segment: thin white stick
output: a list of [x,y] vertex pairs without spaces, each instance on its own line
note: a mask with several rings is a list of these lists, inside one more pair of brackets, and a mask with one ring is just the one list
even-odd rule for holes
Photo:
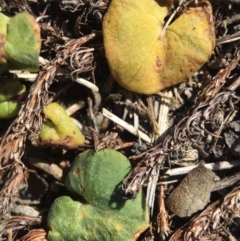
[[167,28],[174,17],[179,10],[182,4],[183,4],[183,0],[180,0],[179,3],[179,5],[169,18],[162,30],[160,34],[159,38],[162,38],[165,34]]
[[[158,120],[159,136],[161,136],[169,127],[169,119],[168,121],[169,108],[170,100],[165,98],[161,98],[160,105]],[[165,93],[166,96],[172,98],[172,92],[170,91]]]
[[26,81],[30,82],[34,82],[36,80],[37,74],[38,73],[33,73],[18,71],[10,71],[10,72],[15,74],[19,77],[18,78],[24,79]]
[[[223,170],[227,169],[231,169],[231,168],[240,166],[240,161],[238,160],[235,160],[231,161],[225,161],[213,163],[205,164],[203,165],[210,170],[215,171]],[[175,176],[184,175],[188,173],[193,169],[198,166],[198,164],[196,165],[188,166],[186,167],[176,168],[168,170],[165,174],[167,177],[170,176]]]
[[150,209],[150,214],[152,217],[153,213],[155,196],[157,184],[158,178],[159,177],[160,165],[155,165],[152,170],[151,173],[148,183],[147,187],[147,191],[146,202],[148,206]]
[[[149,181],[147,187],[147,192],[146,201],[151,211],[151,215],[153,215],[153,211],[155,196],[155,192],[159,175],[160,165],[160,164],[154,166],[150,176]],[[169,103],[170,103],[169,99],[163,98],[161,98],[160,105],[158,120],[159,137],[160,136],[169,128],[168,116],[169,110]],[[170,91],[165,93],[167,97],[172,97],[172,92]]]
[[240,38],[240,37],[237,37],[227,40],[220,41],[215,44],[218,45],[228,43],[239,40]]
[[139,130],[137,132],[136,129],[134,127],[118,117],[104,108],[102,110],[102,114],[106,117],[108,118],[117,124],[123,127],[128,131],[134,135],[138,136],[140,138],[146,142],[149,143],[151,142],[151,140],[146,134]]
[[88,88],[92,90],[93,91],[94,91],[98,92],[99,90],[97,86],[91,82],[86,80],[82,78],[76,78],[78,79],[73,80],[82,85],[83,85]]
[[133,116],[134,122],[134,126],[136,134],[139,128],[139,117],[135,111],[134,112]]
[[80,101],[76,103],[74,103],[74,104],[70,106],[65,110],[69,117],[70,116],[71,116],[76,112],[84,107],[84,103]]
[[44,65],[50,63],[50,61],[40,56],[39,55],[38,61],[39,59],[39,64]]
[[[196,165],[194,165],[186,167],[177,168],[168,170],[165,174],[159,181],[157,184],[158,185],[167,185],[178,182],[179,180],[179,178],[173,179],[168,179],[175,176],[179,176],[188,174],[191,170],[198,166],[198,164]],[[231,169],[231,168],[240,166],[240,164],[239,160],[235,160],[231,161],[226,161],[213,163],[205,164],[203,165],[210,170],[215,171],[223,170],[227,169]],[[148,187],[148,183],[147,183],[143,185]]]

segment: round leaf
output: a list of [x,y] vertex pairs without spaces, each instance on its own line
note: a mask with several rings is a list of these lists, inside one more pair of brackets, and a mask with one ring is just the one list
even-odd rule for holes
[[136,1],[138,0],[112,0],[103,22],[103,28],[104,44],[106,55],[110,70],[113,76],[118,83],[127,89],[139,93],[148,94],[155,93],[165,88],[183,81],[195,72],[207,61],[211,54],[215,44],[213,20],[212,19],[212,9],[210,3],[207,1],[198,2],[198,6],[192,7],[184,11],[180,17],[163,32],[163,20],[168,11],[169,1],[165,0],[160,1],[160,6],[153,0]]
[[135,241],[141,232],[143,232],[148,226],[148,219],[143,219],[136,213],[141,210],[141,206],[134,207],[132,212],[123,216],[119,215],[118,212],[102,210],[93,206],[74,201],[70,197],[64,196],[55,200],[48,215],[48,225],[50,228],[48,235],[48,241],[84,241],[82,240],[91,241],[114,241],[112,240],[121,241]]
[[140,233],[144,231],[149,225],[149,219],[148,210],[146,207],[144,194],[141,189],[135,200],[123,200],[120,194],[122,181],[129,171],[131,167],[129,160],[125,156],[118,152],[110,149],[105,149],[98,152],[92,150],[88,150],[77,156],[67,176],[65,184],[68,189],[82,196],[88,202],[84,204],[72,201],[69,197],[61,197],[54,202],[48,216],[48,223],[50,230],[48,237],[50,241],[56,241],[60,240],[71,241],[85,240],[92,241],[98,241],[102,240],[109,241],[115,240],[120,241],[132,241],[136,240]]
[[140,199],[138,198],[133,201],[131,200],[126,200],[121,197],[121,184],[123,180],[131,168],[130,162],[125,156],[118,152],[111,149],[104,149],[96,153],[94,150],[88,150],[84,152],[77,156],[67,176],[65,184],[68,189],[77,193],[85,198],[88,203],[94,206],[104,209],[118,209],[125,205],[125,210],[129,208],[128,213],[132,209],[133,205],[139,205],[142,201],[142,194],[139,195]]

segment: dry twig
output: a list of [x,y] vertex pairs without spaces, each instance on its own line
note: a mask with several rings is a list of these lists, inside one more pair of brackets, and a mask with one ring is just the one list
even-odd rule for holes
[[[239,61],[240,57],[238,53],[237,55],[226,69],[218,74],[204,90],[198,99],[195,105],[191,110],[188,116],[183,119],[173,128],[171,133],[159,144],[146,152],[132,158],[138,158],[142,159],[132,171],[128,175],[125,179],[122,186],[122,195],[127,198],[134,198],[136,195],[139,189],[148,178],[153,175],[158,175],[158,170],[165,160],[175,159],[177,160],[184,156],[185,150],[192,146],[198,150],[199,154],[205,157],[209,154],[203,149],[207,149],[204,145],[209,134],[212,138],[213,146],[215,142],[215,138],[219,138],[221,133],[220,129],[222,122],[226,122],[234,112],[234,103],[238,102],[238,98],[235,97],[234,90],[240,85],[240,77],[231,85],[227,89],[220,92],[221,88],[224,84],[232,69],[234,69]],[[155,192],[146,195],[153,197],[146,200],[154,201]],[[152,207],[153,203],[148,202],[148,206]],[[155,190],[155,187],[148,189],[151,190]]]
[[29,233],[28,233],[19,240],[20,241],[47,241],[46,237],[47,235],[46,231],[45,231],[42,229],[36,229],[29,231]]
[[[12,195],[17,191],[21,183],[25,181],[27,172],[21,158],[23,157],[27,138],[34,144],[37,144],[38,134],[42,127],[43,121],[42,109],[50,102],[51,93],[47,92],[54,78],[60,59],[66,61],[71,59],[71,53],[76,54],[81,47],[81,45],[87,42],[96,36],[92,34],[76,40],[70,40],[58,53],[57,58],[52,61],[51,65],[43,69],[39,74],[35,82],[31,88],[27,99],[21,109],[17,118],[13,122],[1,140],[0,147],[0,178],[1,182],[0,203],[0,211],[1,215],[8,213]],[[84,57],[85,52],[83,50],[83,55],[78,55],[79,67],[78,73],[91,70],[90,65],[90,60],[85,58],[81,66],[80,56]],[[5,224],[3,223],[3,228]]]

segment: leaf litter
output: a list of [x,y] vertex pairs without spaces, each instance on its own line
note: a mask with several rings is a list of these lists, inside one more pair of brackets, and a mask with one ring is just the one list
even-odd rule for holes
[[[173,93],[170,97],[164,92],[149,96],[136,95],[123,89],[112,81],[104,55],[101,31],[101,23],[108,6],[108,1],[48,1],[34,0],[8,1],[0,0],[1,11],[13,15],[17,12],[27,11],[36,18],[41,28],[42,47],[41,52],[42,61],[38,75],[34,83],[29,85],[29,93],[16,119],[1,121],[0,184],[1,240],[46,240],[47,229],[44,222],[49,208],[54,199],[66,191],[62,187],[64,177],[76,153],[91,148],[98,150],[108,146],[120,150],[132,160],[133,168],[123,182],[122,193],[129,198],[134,197],[140,186],[147,185],[147,201],[152,210],[151,227],[138,240],[196,240],[233,240],[238,238],[239,194],[239,167],[233,166],[224,170],[214,171],[221,179],[211,194],[209,207],[189,219],[181,219],[171,214],[165,205],[165,200],[182,178],[181,176],[172,182],[167,173],[168,169],[178,170],[179,166],[191,166],[200,162],[217,164],[224,161],[231,161],[239,157],[238,144],[236,140],[239,138],[239,116],[238,112],[239,90],[239,20],[237,16],[239,4],[232,1],[220,2],[212,2],[216,40],[216,47],[208,63],[187,81],[168,90]],[[43,149],[37,146],[38,134],[42,127],[44,119],[42,112],[43,108],[54,100],[67,108],[78,102],[82,103],[80,109],[72,116],[82,126],[86,139],[84,145],[76,151],[47,148]],[[98,122],[95,117],[100,114],[102,107],[132,126],[132,134],[127,133],[124,126],[108,123],[104,131],[96,132],[96,126],[100,129],[103,122]],[[30,161],[36,157],[43,162],[55,164],[63,170],[63,176],[57,180],[50,174],[35,167]],[[159,109],[163,100],[170,101],[167,117],[169,128],[161,137],[155,127],[159,120]],[[33,207],[41,213],[38,217],[14,213],[12,206],[22,204]],[[81,77],[94,84],[99,88],[99,92],[82,86],[72,81]],[[44,191],[35,196],[32,190],[36,189],[36,177],[43,183]],[[151,145],[139,137],[139,130],[151,139]],[[173,7],[179,6],[177,0]],[[183,1],[183,7],[187,2]]]

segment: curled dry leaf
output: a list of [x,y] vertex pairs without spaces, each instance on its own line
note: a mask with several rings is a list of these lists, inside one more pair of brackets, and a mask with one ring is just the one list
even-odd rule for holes
[[194,213],[204,208],[209,200],[211,191],[212,191],[214,184],[214,180],[216,180],[219,178],[213,172],[209,170],[202,164],[200,164],[189,173],[183,180],[173,191],[169,196],[166,201],[166,206],[175,214],[180,217],[190,216]]
[[145,94],[155,93],[165,88],[181,82],[193,75],[209,58],[215,45],[215,40],[214,27],[212,17],[212,7],[208,1],[200,1],[197,6],[188,7],[163,33],[164,20],[169,10],[169,1],[165,0],[160,1],[159,6],[154,0],[112,0],[103,22],[103,30],[104,44],[106,55],[110,70],[113,76],[118,83],[127,89],[134,92]]
[[[224,199],[216,201],[208,206],[203,212],[196,216],[192,219],[186,224],[175,232],[168,241],[180,241],[209,240],[227,240],[232,241],[236,239],[226,230],[229,230],[228,227],[234,220],[234,219],[239,217],[239,209],[240,187],[238,186],[225,196]],[[226,235],[222,236],[224,234]]]

